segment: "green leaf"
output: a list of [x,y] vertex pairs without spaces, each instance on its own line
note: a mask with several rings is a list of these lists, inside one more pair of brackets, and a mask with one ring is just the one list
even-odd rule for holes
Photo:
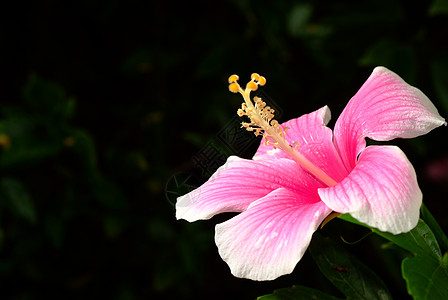
[[448,252],[446,252],[442,258],[442,260],[441,260],[443,265],[447,266],[448,264]]
[[414,254],[425,254],[434,258],[439,259],[441,258],[441,251],[434,234],[424,221],[420,219],[416,227],[409,232],[396,235],[389,233],[380,231],[374,228],[371,228],[355,219],[348,214],[338,216],[340,218],[353,223],[369,228],[374,232],[410,252]]
[[327,238],[323,238],[318,234],[315,233],[309,249],[314,260],[323,274],[349,299],[392,299],[392,298],[386,286],[378,276],[370,269],[338,244]]
[[312,14],[312,6],[308,4],[296,4],[292,9],[289,16],[288,23],[288,28],[291,35],[295,37],[300,36],[305,34],[309,20]]
[[413,257],[404,259],[402,263],[402,274],[407,283],[408,292],[415,300],[422,299],[430,300],[431,299],[437,300],[438,299],[448,299],[448,272],[447,265],[441,260],[436,260],[435,258],[420,254]]
[[[385,238],[415,255],[416,256],[404,259],[402,263],[402,274],[407,284],[408,293],[416,299],[448,299],[448,288],[447,253],[442,257],[441,251],[434,234],[429,227],[423,220],[419,220],[418,225],[412,230],[406,233],[395,235],[387,233],[371,228],[375,233]],[[363,226],[368,227],[346,214],[339,217],[343,219]]]
[[429,227],[430,227],[443,250],[447,251],[448,249],[448,239],[447,237],[440,226],[436,220],[424,204],[422,204],[421,208],[421,212],[422,220],[423,218]]
[[85,130],[79,129],[70,129],[67,133],[66,141],[70,141],[70,145],[66,145],[77,155],[78,155],[81,160],[82,167],[84,168],[86,173],[90,175],[97,174],[97,158],[94,140]]
[[65,90],[59,85],[53,82],[45,80],[33,74],[29,78],[23,92],[23,97],[29,107],[32,111],[41,115],[49,117],[53,120],[62,121],[69,119],[73,115],[75,106],[75,101],[73,98],[67,97]]
[[256,298],[259,300],[302,300],[300,299],[307,300],[311,299],[328,300],[338,300],[342,299],[330,295],[318,290],[302,286],[294,286],[290,288],[285,288],[277,290],[272,294],[267,295]]
[[436,239],[433,233],[423,220],[419,220],[418,225],[412,230],[406,233],[395,235],[375,230],[374,232],[398,245],[399,246],[415,254],[423,254],[439,259],[441,258],[441,251]]
[[434,0],[432,4],[429,9],[429,14],[433,16],[436,15],[444,15],[448,14],[448,1],[446,0]]
[[30,196],[21,182],[11,178],[4,178],[0,180],[0,201],[13,213],[27,220],[33,224],[36,220],[36,211],[33,203]]
[[48,124],[44,124],[44,119],[38,116],[23,115],[17,114],[4,119],[0,120],[0,134],[7,138],[9,142],[6,146],[3,144],[4,151],[0,157],[0,168],[4,169],[18,165],[23,165],[37,162],[56,155],[61,150],[62,146],[61,138],[54,131],[58,130],[55,125]]

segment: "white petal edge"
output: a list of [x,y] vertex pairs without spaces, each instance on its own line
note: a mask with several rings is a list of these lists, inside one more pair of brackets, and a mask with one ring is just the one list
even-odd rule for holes
[[301,169],[295,161],[285,158],[254,161],[240,158],[235,156],[231,156],[224,165],[217,170],[206,183],[189,193],[177,199],[176,208],[176,219],[184,219],[190,222],[208,219],[219,213],[228,212],[241,212],[247,209],[251,203],[263,197],[278,188],[283,187],[293,190],[306,190],[310,188],[309,184],[313,184],[312,188],[316,189],[323,185],[318,185],[317,181],[309,181],[310,175]]
[[215,241],[222,259],[228,264],[233,275],[237,277],[260,281],[265,280],[273,280],[280,276],[291,273],[302,257],[308,247],[313,234],[331,211],[323,202],[319,201],[317,193],[313,196],[302,196],[282,188],[280,188],[254,203],[244,212],[223,223],[216,225]]

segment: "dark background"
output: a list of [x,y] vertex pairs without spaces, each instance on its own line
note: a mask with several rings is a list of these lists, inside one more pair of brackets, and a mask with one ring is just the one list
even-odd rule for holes
[[[345,105],[377,65],[386,66],[423,91],[434,102],[442,116],[448,116],[448,1],[406,1],[390,0],[352,1],[194,1],[189,3],[164,1],[45,1],[17,2],[2,7],[0,16],[0,294],[3,299],[250,299],[295,284],[311,286],[341,296],[321,275],[308,253],[293,273],[271,282],[256,282],[234,278],[218,254],[213,239],[214,225],[229,218],[230,214],[195,223],[176,221],[174,205],[176,197],[203,183],[229,154],[251,158],[259,141],[239,129],[236,113],[242,99],[227,91],[227,76],[239,73],[243,85],[253,71],[266,76],[268,82],[262,92],[269,103],[278,108],[277,119],[282,122],[329,104],[333,114],[332,126]],[[448,229],[447,205],[448,164],[446,128],[439,128],[425,136],[410,140],[392,141],[403,149],[415,166],[426,204],[444,229]],[[333,238],[380,274],[396,298],[408,295],[400,273],[400,260],[407,254],[397,249],[383,249],[384,240],[372,235],[353,245],[341,243],[339,235],[354,242],[367,232],[336,219],[319,232]]]

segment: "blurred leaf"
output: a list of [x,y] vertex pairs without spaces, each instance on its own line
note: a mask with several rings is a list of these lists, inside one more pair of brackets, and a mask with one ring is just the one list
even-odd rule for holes
[[330,295],[318,290],[310,288],[303,286],[294,286],[290,288],[286,288],[275,290],[273,294],[263,296],[256,298],[259,300],[307,300],[311,299],[330,300],[335,300],[342,299]]
[[93,180],[92,185],[94,189],[93,192],[96,198],[101,204],[110,209],[118,210],[123,211],[128,208],[128,204],[125,197],[119,187],[112,182],[107,179],[103,177],[98,176],[91,179]]
[[167,51],[167,49],[161,49],[159,45],[155,44],[148,49],[136,49],[131,52],[123,63],[122,66],[123,71],[130,75],[157,72],[162,72],[165,70],[170,69],[177,65],[182,59],[183,53],[178,51]]
[[[225,37],[225,32],[222,32],[223,39],[213,45],[206,53],[201,59],[200,63],[197,65],[195,75],[199,78],[209,78],[225,70],[226,62],[226,56],[230,53],[235,52],[235,43],[228,43]],[[219,32],[215,32],[212,34],[220,34]]]
[[434,88],[437,94],[438,99],[440,103],[443,107],[445,113],[448,113],[448,56],[443,56],[434,60],[431,65],[432,80]]
[[97,159],[95,147],[93,139],[85,130],[79,129],[70,129],[67,133],[64,142],[66,147],[68,147],[81,158],[80,162],[85,169],[87,174],[91,176],[97,173]]
[[310,252],[314,260],[323,274],[349,299],[392,299],[390,294],[387,288],[380,278],[370,269],[347,251],[339,245],[328,238],[324,238],[315,233],[310,248]]
[[309,4],[296,4],[292,9],[289,15],[288,21],[288,28],[289,32],[292,36],[297,37],[305,34],[308,23],[310,18],[312,14],[312,6]]
[[30,196],[26,190],[24,185],[20,182],[12,178],[2,178],[0,181],[0,200],[15,214],[27,220],[32,223],[35,223],[37,217],[35,207]]
[[152,219],[148,220],[147,225],[147,231],[148,235],[151,240],[158,241],[164,241],[168,242],[173,239],[174,235],[175,234],[171,224],[169,221],[159,217],[153,217]]
[[429,9],[429,14],[433,16],[436,15],[444,15],[448,14],[448,1],[446,0],[434,0],[431,5]]
[[75,100],[67,97],[65,91],[58,84],[43,79],[32,73],[29,78],[27,83],[24,89],[23,96],[31,111],[43,116],[48,116],[55,120],[63,121],[69,119],[73,115],[75,107]]
[[[395,24],[403,19],[403,6],[396,1],[384,0],[370,0],[356,3],[350,2],[343,3],[333,2],[334,7],[338,12],[329,15],[329,20],[333,24],[339,27],[351,27],[354,31],[370,26],[376,28],[383,26],[390,26],[391,24]],[[366,34],[362,29],[360,33]],[[349,40],[354,39],[351,36]]]
[[64,224],[60,218],[59,219],[60,216],[47,215],[45,218],[45,224],[44,222],[45,230],[46,234],[48,235],[54,247],[61,247],[62,244],[65,236],[65,228]]
[[59,127],[53,130],[49,128],[44,124],[42,119],[37,117],[32,117],[28,115],[16,115],[0,121],[0,134],[9,137],[10,145],[4,149],[0,158],[0,167],[5,168],[20,164],[33,163],[55,155],[62,149],[62,142],[55,131],[59,130]]
[[106,234],[109,238],[115,238],[119,236],[122,233],[126,226],[126,221],[122,218],[115,216],[110,215],[103,217],[103,227]]
[[0,145],[4,150],[0,158],[0,165],[3,169],[20,165],[38,162],[56,155],[61,151],[63,144],[64,133],[68,126],[64,123],[74,114],[75,104],[74,99],[67,98],[65,92],[59,85],[42,79],[35,75],[30,75],[23,91],[23,96],[26,105],[18,106],[2,107],[3,119],[0,120],[0,134],[2,138]]
[[364,66],[374,67],[379,66],[384,66],[398,73],[409,82],[413,82],[415,80],[417,73],[416,69],[417,59],[414,49],[410,46],[402,44],[392,39],[382,39],[371,46],[360,60],[360,64]]
[[124,62],[122,67],[124,71],[125,71],[130,74],[150,72],[153,68],[154,60],[153,55],[150,51],[146,50],[138,50],[128,56],[127,60]]

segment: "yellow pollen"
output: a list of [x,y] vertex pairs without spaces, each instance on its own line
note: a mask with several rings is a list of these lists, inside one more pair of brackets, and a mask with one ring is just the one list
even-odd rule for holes
[[261,76],[257,73],[253,73],[251,76],[251,81],[248,82],[244,91],[237,82],[239,76],[235,75],[231,75],[229,78],[229,90],[234,93],[238,92],[244,97],[244,102],[241,107],[237,112],[238,116],[247,116],[251,122],[243,122],[242,127],[249,131],[253,132],[257,136],[262,135],[264,139],[264,144],[274,146],[275,148],[280,147],[278,139],[282,139],[285,144],[286,131],[290,128],[282,128],[274,118],[274,114],[275,110],[268,106],[266,104],[260,97],[254,97],[252,101],[250,98],[250,92],[258,89],[258,85],[264,85],[266,81],[265,77]]
[[254,81],[251,81],[247,83],[246,88],[251,90],[253,91],[257,90],[258,86]]
[[259,80],[260,76],[258,73],[252,73],[251,78],[252,80],[257,81]]
[[229,91],[234,92],[232,93],[237,93],[239,91],[240,87],[238,83],[234,82],[230,84],[229,87]]
[[229,84],[235,82],[239,80],[239,76],[237,75],[231,75],[228,79]]

